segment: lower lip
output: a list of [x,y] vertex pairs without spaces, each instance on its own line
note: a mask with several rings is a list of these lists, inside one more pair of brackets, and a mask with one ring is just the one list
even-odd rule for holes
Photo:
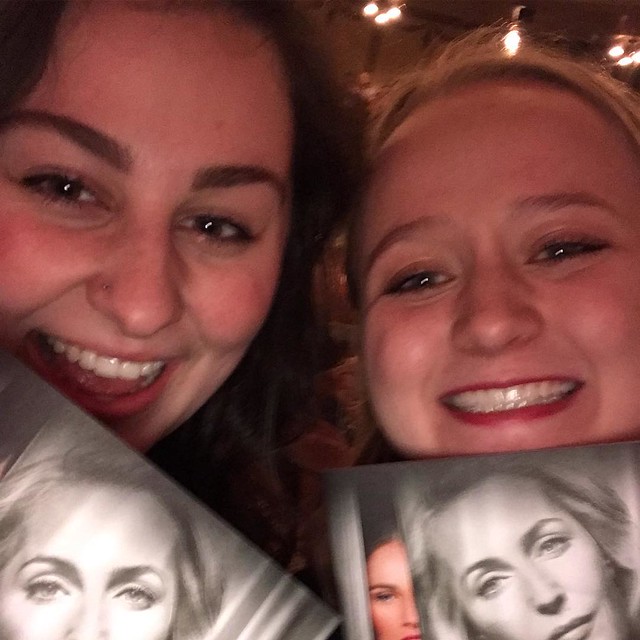
[[551,637],[557,640],[586,640],[590,637],[593,630],[593,618],[590,619],[567,631],[560,636],[553,634]]
[[456,418],[466,423],[481,426],[497,426],[503,423],[518,421],[527,421],[548,418],[565,410],[574,400],[580,388],[580,386],[568,395],[556,401],[549,403],[530,406],[509,410],[484,413],[464,411],[445,404],[443,406]]
[[[26,364],[64,395],[91,415],[108,424],[116,420],[131,417],[144,411],[150,406],[155,403],[168,383],[175,365],[166,365],[161,374],[149,385],[136,391],[125,393],[98,393],[84,386],[75,378],[65,373],[64,366],[57,367],[54,361],[44,354],[38,338],[28,341],[21,353],[22,358]],[[54,358],[64,358],[64,356],[54,356]]]

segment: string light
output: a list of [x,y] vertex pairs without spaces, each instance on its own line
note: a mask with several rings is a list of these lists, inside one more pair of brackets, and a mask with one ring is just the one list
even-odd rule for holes
[[[362,10],[363,15],[374,20],[379,25],[383,25],[399,20],[402,16],[402,9],[397,0],[379,0],[382,2],[382,6],[377,2],[372,0],[372,1],[365,5]],[[386,7],[386,11],[382,9]]]
[[369,3],[365,5],[362,11],[365,16],[370,17],[374,16],[379,13],[379,8],[377,4],[374,2],[369,2]]
[[510,56],[515,55],[520,46],[521,40],[521,36],[518,28],[514,25],[503,38],[503,43],[506,53]]
[[399,19],[402,15],[402,12],[400,8],[401,7],[395,6],[387,10],[387,14],[390,20],[395,20]]
[[613,58],[619,58],[623,55],[625,51],[623,47],[619,45],[615,45],[611,47],[612,48],[608,51],[608,55]]

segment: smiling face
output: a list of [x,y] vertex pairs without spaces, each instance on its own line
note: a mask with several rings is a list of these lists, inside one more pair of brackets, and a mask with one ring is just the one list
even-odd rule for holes
[[371,614],[376,640],[417,640],[421,637],[409,566],[405,548],[399,540],[392,540],[379,546],[372,552],[367,561],[367,573]]
[[89,493],[84,486],[59,488],[47,494],[46,500],[39,499],[26,515],[20,549],[0,575],[0,630],[5,640],[63,640],[67,638],[108,638],[112,640],[166,640],[171,637],[171,625],[177,601],[177,580],[174,553],[179,534],[172,519],[152,497],[144,493],[97,487]]
[[34,91],[3,124],[0,139],[0,342],[75,402],[113,428],[125,440],[142,451],[185,420],[214,393],[239,362],[268,312],[277,282],[288,226],[288,197],[292,126],[286,83],[276,52],[261,34],[229,13],[140,11],[123,2],[91,2],[65,18],[51,65]]
[[545,498],[534,481],[504,476],[486,481],[455,499],[434,517],[431,530],[435,555],[451,569],[453,591],[471,627],[483,637],[493,640],[557,640],[582,639],[619,640],[625,637],[608,599],[613,597],[611,585],[606,582],[606,567],[595,541],[571,515]]
[[359,225],[357,267],[362,294],[364,364],[369,393],[382,430],[400,451],[411,456],[502,451],[639,437],[640,398],[636,389],[640,371],[640,164],[620,133],[592,108],[573,95],[541,84],[502,84],[486,82],[440,98],[414,112],[394,133],[379,156]]

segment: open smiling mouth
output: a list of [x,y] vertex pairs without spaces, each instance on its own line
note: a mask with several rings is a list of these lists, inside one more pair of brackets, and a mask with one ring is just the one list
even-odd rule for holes
[[496,388],[470,390],[445,396],[440,400],[448,407],[456,411],[479,414],[485,414],[510,411],[555,403],[568,397],[580,388],[581,383],[569,380],[561,381],[546,380]]
[[60,386],[71,384],[77,389],[81,389],[86,392],[104,395],[121,395],[134,393],[152,385],[164,371],[166,363],[162,361],[131,361],[97,353],[38,331],[35,337],[37,349],[42,356],[36,364],[36,369],[46,378]]

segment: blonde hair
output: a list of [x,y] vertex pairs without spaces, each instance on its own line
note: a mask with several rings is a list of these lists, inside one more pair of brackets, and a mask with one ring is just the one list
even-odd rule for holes
[[382,146],[391,133],[418,108],[439,97],[476,84],[491,81],[526,81],[541,82],[572,93],[580,97],[621,129],[631,144],[640,152],[640,98],[630,87],[615,79],[601,66],[594,62],[572,57],[555,47],[525,38],[516,54],[512,56],[506,55],[502,42],[504,29],[483,28],[474,31],[444,46],[419,70],[400,80],[381,105],[373,127],[372,146],[375,153]]
[[[370,169],[374,166],[378,155],[393,132],[417,110],[438,98],[477,84],[492,82],[540,83],[575,95],[594,108],[624,136],[633,152],[640,159],[640,97],[630,87],[615,79],[601,66],[593,62],[572,57],[558,48],[525,38],[516,54],[508,57],[503,47],[504,29],[492,27],[475,30],[437,50],[420,69],[400,79],[375,109],[368,141]],[[367,188],[366,180],[350,219],[347,258],[347,273],[351,300],[358,306],[360,294],[354,264],[358,243],[358,231],[361,218],[362,201]]]

